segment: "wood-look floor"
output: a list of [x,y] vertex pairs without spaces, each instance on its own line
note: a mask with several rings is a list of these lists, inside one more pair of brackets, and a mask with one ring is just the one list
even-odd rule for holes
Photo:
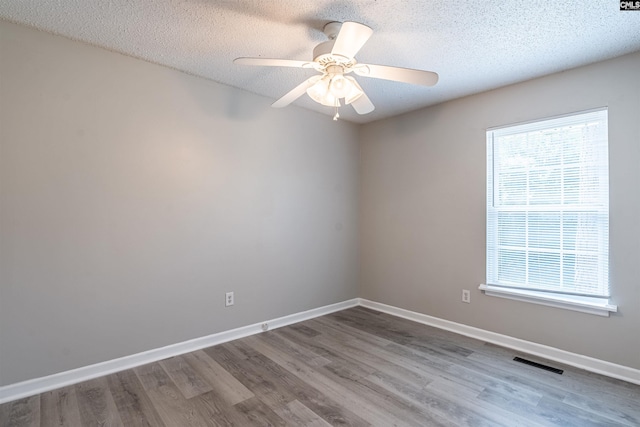
[[282,328],[9,403],[0,406],[0,426],[327,426],[331,425],[420,426],[640,426],[640,386],[547,362],[566,371],[560,375],[512,361],[513,351],[359,307]]

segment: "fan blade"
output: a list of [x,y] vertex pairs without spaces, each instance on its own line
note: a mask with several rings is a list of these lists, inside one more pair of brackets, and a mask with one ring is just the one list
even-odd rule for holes
[[350,103],[353,107],[356,112],[361,115],[367,114],[373,111],[376,108],[364,92],[359,97]]
[[358,64],[353,70],[356,74],[365,77],[377,78],[426,86],[434,86],[438,81],[438,74],[433,72],[428,71],[389,66],[365,64]]
[[265,66],[286,67],[309,68],[313,67],[313,61],[302,61],[282,59],[260,58],[244,57],[240,57],[233,60],[235,64],[255,66]]
[[332,49],[331,54],[341,56],[349,59],[353,58],[371,36],[373,32],[371,28],[363,24],[352,22],[344,22],[341,27]]
[[304,81],[282,97],[273,103],[271,107],[280,108],[285,107],[291,103],[304,94],[309,87],[313,86],[316,82],[322,78],[322,75],[316,75]]

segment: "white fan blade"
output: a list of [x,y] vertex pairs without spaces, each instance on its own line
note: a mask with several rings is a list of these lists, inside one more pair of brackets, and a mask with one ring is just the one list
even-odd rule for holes
[[303,61],[282,59],[260,58],[244,57],[240,57],[233,60],[235,64],[255,66],[265,66],[286,67],[309,68],[313,67],[313,61]]
[[272,107],[279,108],[285,107],[291,103],[304,94],[305,94],[307,89],[315,84],[319,80],[323,77],[320,75],[316,75],[306,80],[279,99],[272,104]]
[[366,77],[376,78],[402,82],[426,86],[432,86],[436,84],[438,80],[438,74],[433,72],[428,71],[388,66],[365,64],[359,64],[352,70],[358,75]]
[[361,115],[367,114],[373,111],[376,108],[364,92],[360,96],[350,103],[353,107],[356,112]]
[[353,58],[371,36],[373,32],[371,28],[363,24],[352,22],[344,22],[342,25],[334,44],[331,54],[341,56],[349,59]]

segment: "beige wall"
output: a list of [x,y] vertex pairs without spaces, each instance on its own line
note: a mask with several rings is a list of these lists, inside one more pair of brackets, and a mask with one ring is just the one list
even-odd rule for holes
[[[361,130],[361,275],[360,296],[387,304],[640,369],[640,119],[640,53],[631,55],[457,100],[365,126]],[[486,296],[476,288],[485,281],[485,238],[486,128],[594,108],[609,106],[610,184],[610,270],[613,299],[620,311],[608,318]],[[472,289],[471,304],[461,303],[461,289]]]
[[[0,21],[0,386],[95,363],[356,297],[358,278],[358,147],[356,126],[293,107],[282,110],[269,109],[269,100],[159,66]],[[224,292],[235,291],[236,306],[224,309]]]

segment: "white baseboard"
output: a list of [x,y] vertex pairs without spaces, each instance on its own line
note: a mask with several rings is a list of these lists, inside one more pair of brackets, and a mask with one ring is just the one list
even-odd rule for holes
[[267,322],[269,329],[274,329],[356,306],[360,303],[358,298],[325,306],[250,325],[194,339],[139,353],[95,364],[42,377],[0,387],[0,404],[52,390],[157,361],[201,349],[262,332],[262,324]]
[[561,363],[592,372],[640,385],[640,370],[578,354],[552,347],[532,342],[442,319],[392,306],[360,298],[359,305],[378,311],[456,333],[518,351]]
[[47,376],[0,387],[0,404],[52,390],[157,361],[201,349],[262,332],[262,324],[267,322],[271,330],[359,305],[378,311],[470,337],[543,358],[640,385],[640,370],[508,336],[376,302],[365,299],[356,298],[349,300],[226,331],[119,358]]

